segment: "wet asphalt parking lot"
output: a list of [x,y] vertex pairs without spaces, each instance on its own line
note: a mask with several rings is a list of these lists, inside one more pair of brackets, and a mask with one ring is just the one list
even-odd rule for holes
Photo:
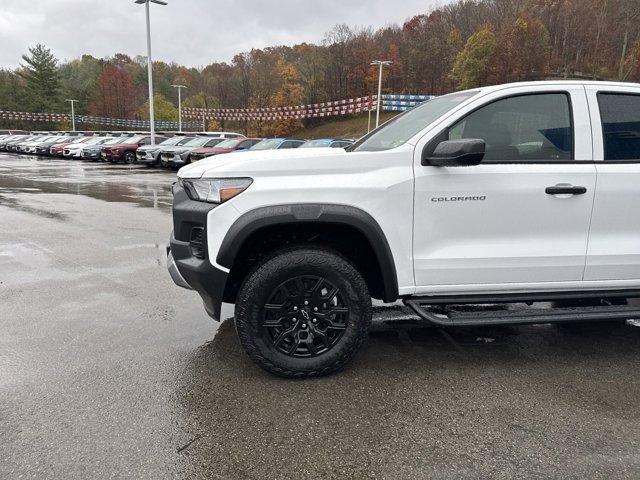
[[0,478],[82,478],[189,479],[370,478],[640,478],[640,328],[624,325],[542,326],[466,329],[443,334],[393,310],[379,313],[366,349],[344,373],[313,381],[286,381],[268,375],[252,364],[240,349],[231,320],[218,325],[207,317],[196,294],[174,286],[165,270],[165,248],[171,228],[170,187],[176,175],[164,170],[0,155]]

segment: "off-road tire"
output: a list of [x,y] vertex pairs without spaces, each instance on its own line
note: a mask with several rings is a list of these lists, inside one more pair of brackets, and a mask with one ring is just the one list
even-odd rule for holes
[[[241,287],[237,297],[235,311],[235,325],[242,346],[252,360],[265,370],[277,376],[299,379],[324,376],[342,370],[353,358],[361,348],[368,335],[372,313],[371,298],[366,284],[362,276],[350,262],[335,252],[318,247],[301,246],[283,249],[262,261],[250,271]],[[349,309],[344,318],[345,329],[335,344],[327,351],[315,357],[301,358],[286,355],[277,349],[269,337],[263,324],[265,316],[265,306],[272,294],[281,284],[299,276],[313,276],[325,279],[341,291],[341,297]]]

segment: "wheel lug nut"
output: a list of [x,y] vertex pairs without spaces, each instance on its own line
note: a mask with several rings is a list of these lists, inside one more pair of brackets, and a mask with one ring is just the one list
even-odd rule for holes
[[292,317],[292,321],[295,322],[298,320],[294,317],[293,319]]
[[318,307],[314,307],[314,311],[317,312],[318,311]]
[[304,304],[305,306],[309,304],[309,302],[308,301],[304,301]]
[[317,319],[315,317],[312,321],[314,324],[317,323]]
[[301,326],[304,330],[305,328],[306,330],[307,326],[306,324],[302,324],[302,326]]
[[296,307],[295,305],[293,308],[294,311],[297,311],[298,309],[297,305]]

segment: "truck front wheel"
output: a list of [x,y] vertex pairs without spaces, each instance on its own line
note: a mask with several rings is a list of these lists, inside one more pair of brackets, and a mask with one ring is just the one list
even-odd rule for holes
[[356,354],[366,339],[371,321],[371,300],[368,289],[361,275],[351,263],[334,252],[317,248],[301,247],[284,250],[264,261],[248,275],[238,294],[235,313],[236,328],[243,348],[259,366],[273,374],[289,378],[303,378],[323,376],[341,370]]

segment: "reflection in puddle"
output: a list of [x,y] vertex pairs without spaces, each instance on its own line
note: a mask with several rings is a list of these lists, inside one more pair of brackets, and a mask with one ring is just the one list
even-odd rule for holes
[[59,214],[21,205],[13,196],[20,193],[74,194],[81,195],[109,202],[123,202],[136,204],[142,207],[169,210],[171,206],[171,186],[175,179],[175,173],[141,167],[101,165],[65,160],[39,160],[32,158],[18,158],[6,155],[0,155],[0,204],[24,211],[53,218],[60,218]]

